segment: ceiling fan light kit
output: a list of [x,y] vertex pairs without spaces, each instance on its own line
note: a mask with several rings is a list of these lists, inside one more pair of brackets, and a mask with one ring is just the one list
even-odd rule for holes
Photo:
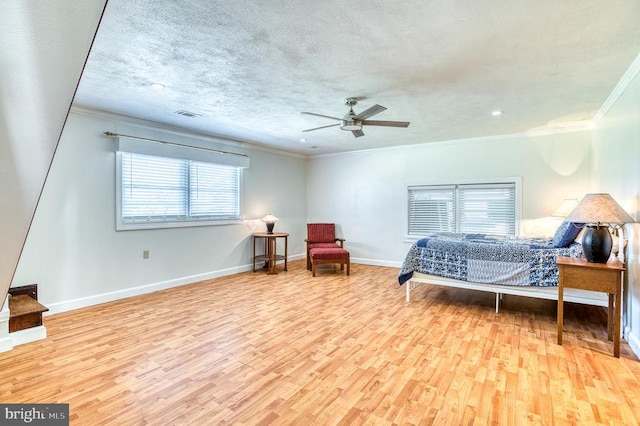
[[354,120],[342,120],[340,127],[343,130],[348,131],[361,130],[362,126],[361,122],[358,122]]
[[358,114],[353,111],[353,107],[358,103],[357,98],[351,97],[345,100],[345,105],[349,106],[349,112],[342,118],[335,117],[309,112],[301,112],[301,114],[312,115],[339,121],[339,124],[335,124],[323,126],[305,130],[302,132],[307,132],[326,128],[339,126],[341,130],[347,131],[351,131],[355,137],[360,137],[365,135],[361,128],[366,125],[392,127],[408,127],[411,122],[366,120],[370,117],[388,109],[377,104]]

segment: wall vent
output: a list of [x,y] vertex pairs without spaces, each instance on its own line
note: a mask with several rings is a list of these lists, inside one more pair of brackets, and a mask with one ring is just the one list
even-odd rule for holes
[[202,114],[191,112],[184,110],[180,110],[173,112],[176,114],[184,116],[189,118],[202,117]]

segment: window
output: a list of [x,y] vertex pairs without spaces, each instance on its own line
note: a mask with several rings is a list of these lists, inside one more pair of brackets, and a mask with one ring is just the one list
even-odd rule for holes
[[449,232],[478,233],[516,235],[517,213],[517,198],[519,182],[513,181],[501,182],[408,186],[408,233],[410,237],[420,237],[426,234],[437,232]]
[[[242,165],[232,159],[225,164],[171,156],[150,155],[146,152],[129,152],[137,149],[123,150],[120,143],[117,152],[117,230],[190,226],[235,223],[241,220],[240,201],[241,175]],[[191,152],[180,156],[209,159],[208,153],[195,153]]]

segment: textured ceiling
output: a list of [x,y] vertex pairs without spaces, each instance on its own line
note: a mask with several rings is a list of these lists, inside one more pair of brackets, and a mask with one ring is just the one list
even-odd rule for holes
[[[158,0],[109,0],[75,99],[78,106],[129,115],[212,135],[221,135],[279,149],[308,155],[524,132],[547,127],[550,122],[589,118],[598,110],[640,51],[640,0],[530,0],[404,1],[370,0],[352,5],[345,1],[223,0],[214,1]],[[346,97],[358,97],[357,113],[377,103],[388,108],[374,119],[411,121],[409,128],[364,127],[365,136],[358,138],[336,127],[303,133],[307,129],[336,123],[328,119],[300,114],[303,110],[341,118],[349,109],[343,104]],[[179,109],[202,115],[191,119],[174,113]],[[165,90],[152,89],[150,83],[163,83]],[[503,116],[492,117],[492,110],[504,110]]]

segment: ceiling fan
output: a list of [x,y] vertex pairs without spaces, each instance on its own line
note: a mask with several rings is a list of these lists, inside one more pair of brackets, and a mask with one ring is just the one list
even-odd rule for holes
[[351,131],[355,137],[365,136],[362,130],[362,127],[367,125],[374,126],[401,127],[407,128],[411,122],[367,120],[369,118],[387,109],[377,104],[358,114],[353,111],[353,106],[357,105],[357,98],[350,97],[345,100],[345,105],[349,106],[349,112],[342,118],[335,117],[309,112],[300,112],[303,114],[317,116],[339,121],[341,123],[323,126],[305,130],[303,132],[312,131],[330,127],[340,126],[340,130]]

